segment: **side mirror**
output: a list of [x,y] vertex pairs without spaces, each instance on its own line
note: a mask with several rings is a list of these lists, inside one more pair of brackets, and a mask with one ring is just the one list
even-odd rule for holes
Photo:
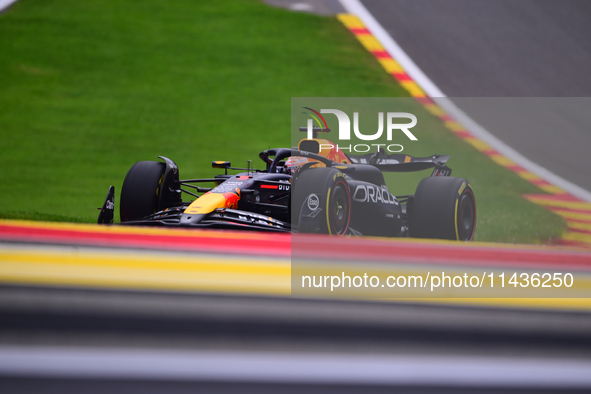
[[226,169],[230,167],[231,165],[232,164],[228,161],[213,161],[212,164],[212,168],[222,168]]

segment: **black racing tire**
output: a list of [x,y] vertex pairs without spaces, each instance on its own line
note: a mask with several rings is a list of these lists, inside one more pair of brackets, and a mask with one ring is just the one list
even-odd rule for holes
[[142,161],[134,164],[128,172],[123,183],[121,194],[120,213],[121,222],[131,221],[140,219],[157,212],[162,180],[166,166],[163,162],[149,161]]
[[474,193],[471,186],[465,179],[453,177],[430,177],[422,180],[417,187],[410,214],[410,237],[471,241],[475,235],[476,215],[476,207]]
[[[318,233],[338,235],[344,235],[348,232],[351,216],[351,197],[347,180],[341,171],[333,168],[312,168],[303,171],[298,176],[292,191],[292,212],[294,216],[292,220],[298,223],[300,233]],[[316,195],[318,199],[318,205],[321,210],[314,225],[306,225],[300,222],[302,209],[312,194]]]

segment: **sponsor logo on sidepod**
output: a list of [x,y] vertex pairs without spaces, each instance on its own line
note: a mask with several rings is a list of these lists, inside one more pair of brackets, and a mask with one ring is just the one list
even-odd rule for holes
[[384,184],[381,188],[371,185],[358,185],[353,195],[352,199],[355,201],[365,203],[376,203],[380,202],[383,203],[388,204],[399,205],[394,196],[390,195],[386,186]]

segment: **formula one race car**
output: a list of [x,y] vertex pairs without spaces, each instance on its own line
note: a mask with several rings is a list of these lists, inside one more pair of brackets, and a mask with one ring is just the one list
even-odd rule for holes
[[[321,233],[341,235],[404,236],[471,241],[475,233],[476,210],[474,193],[468,182],[460,178],[450,177],[451,169],[445,165],[450,156],[413,157],[402,154],[388,154],[382,149],[362,155],[347,154],[335,147],[325,149],[333,143],[319,138],[315,128],[313,138],[300,140],[298,148],[269,149],[259,153],[266,169],[235,168],[227,161],[213,161],[213,168],[223,169],[225,173],[212,178],[180,180],[178,166],[171,159],[160,157],[164,162],[144,161],[134,164],[126,175],[121,192],[120,217],[122,224],[189,227],[232,228],[308,233]],[[395,196],[389,192],[382,172],[402,172],[417,171],[433,168],[431,176],[421,180],[414,195]],[[99,216],[99,223],[112,223],[114,214],[114,187],[110,186],[107,198]],[[196,198],[190,202],[183,202],[181,197],[183,193]],[[201,187],[202,183],[212,183],[214,187]],[[230,176],[228,170],[242,171]]]

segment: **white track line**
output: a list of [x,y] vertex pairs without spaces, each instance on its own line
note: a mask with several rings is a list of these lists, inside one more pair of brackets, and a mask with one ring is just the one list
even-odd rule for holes
[[583,388],[591,387],[591,360],[547,359],[492,357],[444,356],[387,356],[383,355],[286,353],[242,351],[195,351],[132,349],[0,346],[0,375],[5,376],[81,378],[161,379],[172,380],[207,380],[296,383],[375,384],[436,386],[509,387],[530,387]]
[[350,13],[360,18],[371,32],[381,43],[394,59],[404,68],[407,73],[425,92],[429,96],[449,114],[475,136],[487,143],[499,152],[527,170],[539,176],[546,181],[559,187],[576,197],[591,203],[591,192],[557,175],[528,159],[500,140],[468,116],[447,97],[414,62],[363,5],[359,0],[339,0],[344,8]]
[[445,97],[438,98],[434,97],[433,100],[459,123],[460,123],[476,137],[486,142],[504,156],[509,158],[516,163],[525,169],[539,176],[546,181],[559,187],[576,197],[587,202],[591,202],[591,192],[553,173],[547,169],[531,161],[509,146],[501,141],[472,119],[459,108],[449,99]]
[[7,8],[11,5],[17,1],[18,0],[0,0],[0,11],[2,11]]

